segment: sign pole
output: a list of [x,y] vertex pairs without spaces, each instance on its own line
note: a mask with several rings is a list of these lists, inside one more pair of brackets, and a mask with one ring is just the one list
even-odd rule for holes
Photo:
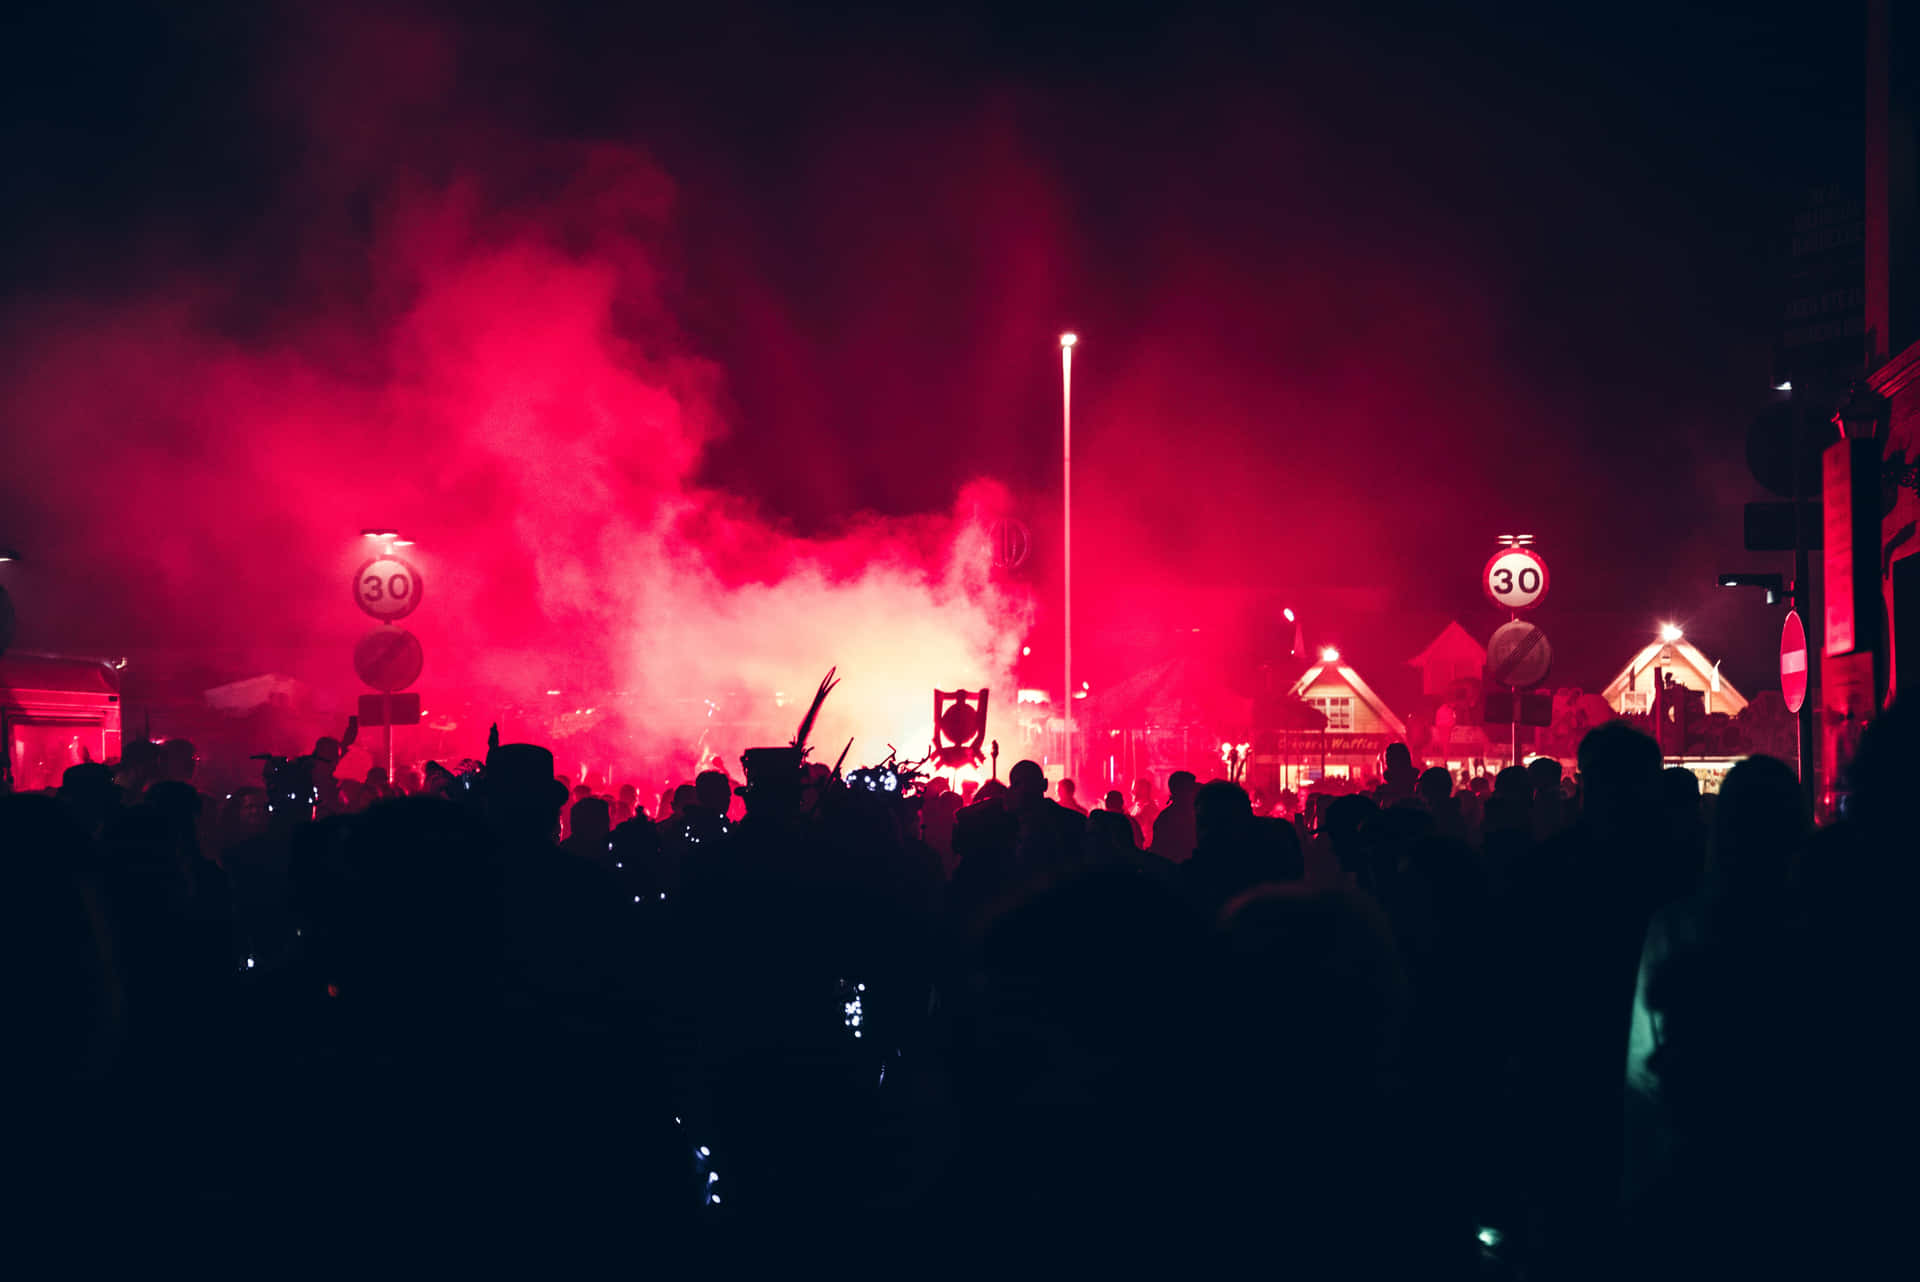
[[1071,491],[1071,424],[1070,413],[1071,357],[1077,336],[1067,332],[1060,339],[1062,361],[1063,559],[1063,746],[1062,777],[1072,777],[1074,691],[1072,685],[1072,598]]
[[[1791,419],[1792,430],[1794,541],[1794,577],[1790,594],[1790,609],[1799,613],[1802,620],[1809,617],[1809,604],[1805,599],[1805,586],[1808,582],[1809,565],[1807,532],[1804,527],[1803,502],[1810,487],[1805,473],[1804,446],[1809,397],[1796,396]],[[1813,758],[1813,729],[1811,700],[1813,668],[1812,649],[1810,645],[1807,649],[1807,692],[1796,715],[1796,766],[1808,815],[1815,814],[1817,801],[1811,773]]]
[[385,722],[385,746],[386,766],[389,786],[393,784],[394,772],[394,742],[392,696],[392,692],[383,692],[382,696]]

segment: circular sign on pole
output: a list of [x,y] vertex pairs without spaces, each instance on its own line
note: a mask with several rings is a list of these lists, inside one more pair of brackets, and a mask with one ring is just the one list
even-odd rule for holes
[[1547,565],[1542,557],[1530,548],[1509,546],[1498,551],[1489,559],[1483,571],[1483,588],[1490,599],[1498,606],[1515,611],[1533,608],[1545,597],[1549,582]]
[[355,600],[364,613],[382,622],[394,622],[409,615],[418,606],[423,587],[419,574],[409,563],[391,555],[384,555],[369,560],[355,572],[352,586]]
[[1014,570],[1024,564],[1030,554],[1031,546],[1031,535],[1027,526],[1016,518],[1000,518],[993,523],[990,533],[993,566],[1002,570]]
[[1798,612],[1790,609],[1783,625],[1780,647],[1780,675],[1782,693],[1788,712],[1798,715],[1805,702],[1808,683],[1809,658],[1805,630]]
[[1546,677],[1551,667],[1552,650],[1544,634],[1536,625],[1524,621],[1516,620],[1500,626],[1492,635],[1487,646],[1488,672],[1494,680],[1516,689],[1534,687]]
[[368,633],[354,646],[355,671],[366,684],[376,690],[389,693],[404,690],[418,679],[423,667],[423,647],[415,635],[402,628],[381,628]]

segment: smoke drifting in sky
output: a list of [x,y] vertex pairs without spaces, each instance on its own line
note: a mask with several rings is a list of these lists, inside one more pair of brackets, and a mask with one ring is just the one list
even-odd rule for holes
[[[985,524],[1005,501],[990,484],[969,485],[945,513],[885,520],[847,512],[828,537],[796,538],[747,504],[696,482],[703,451],[723,447],[719,371],[685,349],[668,295],[675,214],[672,183],[638,148],[551,142],[465,123],[410,142],[406,122],[448,73],[449,47],[430,29],[387,26],[355,48],[378,53],[366,98],[296,107],[313,126],[308,162],[265,223],[267,246],[157,273],[155,283],[102,300],[33,300],[10,311],[7,392],[18,431],[15,476],[34,476],[29,525],[59,532],[33,559],[77,577],[43,576],[22,594],[42,633],[224,656],[225,666],[270,664],[311,681],[343,708],[355,688],[347,663],[352,639],[368,626],[347,599],[363,526],[400,528],[428,586],[420,610],[406,622],[427,645],[427,702],[470,699],[480,718],[455,734],[454,753],[480,751],[489,704],[569,709],[598,702],[590,741],[625,764],[689,764],[711,700],[757,728],[710,735],[701,748],[734,758],[742,735],[789,737],[822,671],[838,663],[844,681],[819,722],[816,744],[858,739],[856,761],[926,746],[934,686],[1009,686],[1008,669],[1028,616],[1023,603],[990,580]],[[545,737],[552,724],[507,724],[507,736]],[[296,95],[334,82],[292,80]]]

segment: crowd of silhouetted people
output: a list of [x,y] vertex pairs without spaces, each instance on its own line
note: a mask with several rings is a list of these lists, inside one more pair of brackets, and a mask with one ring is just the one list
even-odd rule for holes
[[1154,1252],[1311,1278],[1844,1276],[1903,1240],[1911,1118],[1914,826],[1905,790],[1920,781],[1910,700],[1874,722],[1850,766],[1844,818],[1816,832],[1793,769],[1765,756],[1736,764],[1713,797],[1624,722],[1590,731],[1572,773],[1541,759],[1474,787],[1391,748],[1378,786],[1271,814],[1237,783],[1180,773],[1083,803],[1029,760],[981,787],[853,785],[791,749],[750,750],[741,783],[714,769],[655,798],[569,787],[543,747],[496,742],[484,760],[338,782],[339,740],[262,764],[262,787],[216,798],[195,790],[192,744],[134,742],[118,764],[74,766],[57,793],[2,795],[17,1174],[32,1188],[16,1205],[119,1227],[149,1221],[346,1233],[382,1221],[418,1236],[460,1218],[632,1253],[717,1241],[800,1259],[886,1247],[896,1265],[1036,1270],[1043,1255],[1143,1270]]

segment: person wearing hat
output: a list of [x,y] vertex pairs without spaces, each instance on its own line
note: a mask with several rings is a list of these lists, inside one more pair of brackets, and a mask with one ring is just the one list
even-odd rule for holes
[[482,789],[486,812],[497,833],[509,843],[536,843],[551,844],[557,840],[560,813],[569,796],[567,787],[556,778],[554,757],[550,750],[534,744],[516,743],[496,745],[488,750]]

